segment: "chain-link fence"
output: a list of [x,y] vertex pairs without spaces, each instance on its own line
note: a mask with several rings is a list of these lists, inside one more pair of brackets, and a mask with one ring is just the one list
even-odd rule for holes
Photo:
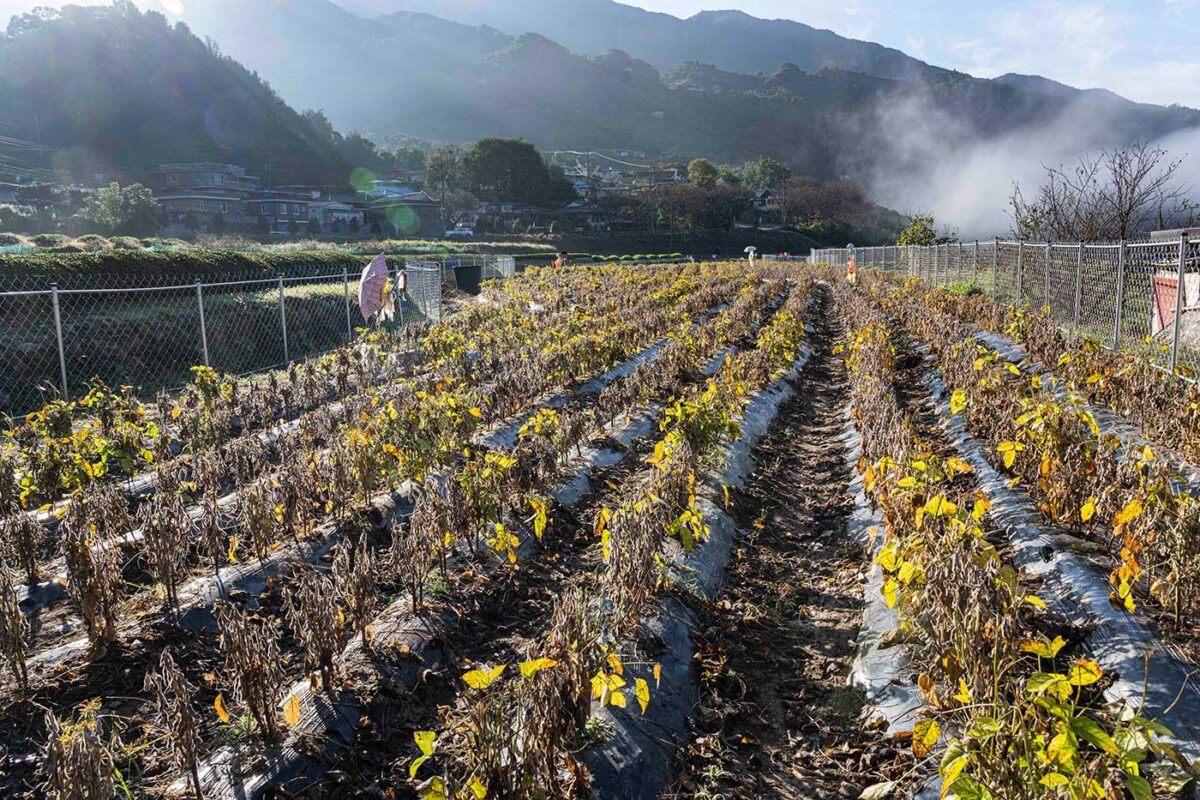
[[[132,385],[148,396],[161,389],[182,386],[190,377],[190,367],[203,364],[225,373],[240,375],[276,367],[331,350],[352,339],[355,327],[364,325],[357,303],[358,275],[344,271],[334,274],[201,282],[184,285],[125,286],[114,288],[63,288],[55,284],[42,289],[0,292],[0,412],[16,416],[40,407],[53,395],[77,397],[95,376],[112,385]],[[399,314],[396,323],[438,321],[442,317],[440,270],[434,266],[435,280],[427,280],[421,267],[409,272],[410,294],[415,310]],[[398,285],[398,270],[393,273],[393,285]]]
[[[0,351],[0,414],[19,415],[41,407],[51,396],[78,397],[95,376],[112,385],[138,386],[144,395],[181,386],[190,379],[190,367],[203,364],[225,373],[241,375],[277,367],[335,349],[351,339],[364,323],[357,305],[358,273],[344,269],[332,274],[301,265],[285,274],[263,279],[262,273],[225,274],[217,280],[167,274],[154,276],[83,272],[67,275],[55,283],[35,275],[0,273]],[[483,279],[514,277],[517,264],[512,256],[458,256],[446,261],[406,260],[407,291],[396,299],[395,325],[442,321],[444,309],[443,281],[454,287],[455,265],[480,266]],[[392,286],[400,286],[399,269],[392,271]]]
[[[1108,346],[1142,351],[1162,367],[1192,378],[1200,373],[1200,243],[1183,236],[1178,240],[1082,244],[998,241],[942,244],[925,247],[899,246],[857,248],[854,252],[856,266],[893,271],[917,276],[933,284],[986,293],[1001,302],[1049,309],[1062,328],[1097,339]],[[812,251],[808,261],[846,267],[850,253],[845,248]]]

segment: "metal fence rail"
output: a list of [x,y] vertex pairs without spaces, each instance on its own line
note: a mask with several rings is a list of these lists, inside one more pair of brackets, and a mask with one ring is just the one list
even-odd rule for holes
[[[1049,309],[1061,328],[1094,338],[1109,346],[1140,351],[1163,368],[1190,378],[1200,375],[1200,240],[1192,241],[1185,234],[1177,240],[1104,243],[1063,243],[992,240],[988,242],[955,243],[924,246],[892,246],[857,248],[854,253],[856,266],[916,276],[933,284],[984,292],[1002,303]],[[850,255],[846,248],[813,250],[808,262],[846,267]]]
[[[19,415],[41,407],[51,396],[78,397],[94,376],[111,385],[137,386],[145,396],[187,383],[192,366],[204,364],[224,373],[241,375],[277,367],[334,349],[351,340],[363,322],[357,307],[358,274],[343,270],[339,273],[157,285],[63,288],[56,284],[0,292],[0,414]],[[442,265],[437,262],[407,261],[407,310],[398,296],[396,324],[439,321],[443,318]],[[512,257],[487,257],[487,277],[510,277],[516,273]],[[396,269],[391,285],[400,285]]]

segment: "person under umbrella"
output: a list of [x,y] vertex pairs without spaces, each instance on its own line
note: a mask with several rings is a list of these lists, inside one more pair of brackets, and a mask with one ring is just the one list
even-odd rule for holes
[[393,318],[395,311],[385,256],[381,254],[376,257],[364,268],[359,284],[359,306],[365,322],[378,315],[380,321],[386,321]]

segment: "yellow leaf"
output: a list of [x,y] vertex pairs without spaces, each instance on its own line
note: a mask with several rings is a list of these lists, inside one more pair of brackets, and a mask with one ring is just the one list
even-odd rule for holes
[[972,517],[976,522],[980,521],[983,517],[992,507],[989,501],[981,498],[975,501],[972,513]]
[[623,665],[618,655],[614,652],[610,652],[607,657],[607,662],[612,672],[618,675],[623,675]]
[[422,755],[413,761],[409,768],[410,778],[415,778],[417,773],[422,765],[431,757],[428,755]]
[[182,407],[176,404],[172,409],[170,413],[171,419],[175,420],[179,418],[182,413]]
[[1098,663],[1089,659],[1078,659],[1072,666],[1067,676],[1068,683],[1082,687],[1095,683],[1103,677],[1103,673]]
[[973,697],[969,687],[963,678],[959,678],[959,692],[953,696],[954,699],[964,704],[970,703]]
[[662,668],[660,663],[656,663],[653,667],[653,676],[656,682],[656,688],[660,685]]
[[1140,499],[1134,498],[1118,513],[1114,519],[1114,524],[1118,526],[1123,526],[1137,517],[1142,513],[1143,507]]
[[609,695],[609,701],[610,705],[620,708],[626,708],[626,698],[623,692],[619,690],[612,690]]
[[558,662],[548,658],[540,658],[519,663],[519,667],[522,677],[528,678],[540,671],[556,666]]
[[473,796],[478,800],[484,800],[487,796],[487,788],[478,777],[472,777],[468,785]]
[[1094,517],[1096,510],[1095,497],[1089,497],[1080,510],[1080,519],[1085,523],[1089,521]]
[[239,563],[237,556],[237,552],[239,541],[237,537],[231,537],[229,541],[229,546],[227,556],[230,563]]
[[958,414],[965,408],[967,401],[967,397],[965,391],[961,389],[957,389],[952,392],[950,403],[950,407],[952,414]]
[[935,719],[922,719],[916,723],[913,730],[912,747],[915,756],[919,759],[925,758],[931,753],[940,735],[940,727]]
[[1038,656],[1042,658],[1050,659],[1055,657],[1062,648],[1066,645],[1066,641],[1060,636],[1056,636],[1054,640],[1048,643],[1043,641],[1035,640],[1028,640],[1021,642],[1019,646],[1021,650]]
[[224,704],[223,694],[218,694],[214,701],[214,708],[218,717],[222,723],[228,724],[230,720],[230,716]]
[[943,495],[938,494],[927,501],[923,508],[925,515],[934,517],[938,516],[953,517],[957,512],[957,506]]
[[436,748],[437,734],[433,731],[423,730],[419,730],[414,733],[414,739],[420,750],[425,756],[429,756],[433,754]]
[[1024,598],[1024,602],[1043,610],[1047,610],[1047,604],[1039,597],[1035,595],[1028,595]]
[[882,589],[883,595],[888,608],[893,610],[896,606],[898,587],[898,583],[894,580],[890,578],[884,582]]
[[968,463],[957,457],[951,455],[946,462],[951,474],[964,473],[970,473],[974,470]]
[[465,673],[461,676],[462,680],[468,684],[471,688],[478,689],[482,689],[486,688],[494,682],[504,671],[506,665],[501,665],[489,671],[479,670],[472,670]]
[[293,694],[284,706],[284,719],[290,727],[296,726],[300,720],[301,712],[301,707],[299,697]]
[[469,409],[469,414],[477,419],[482,419],[483,415],[481,410],[477,407],[473,407]]
[[635,688],[636,696],[643,714],[646,712],[650,699],[650,691],[647,682],[641,678],[637,678],[635,682]]

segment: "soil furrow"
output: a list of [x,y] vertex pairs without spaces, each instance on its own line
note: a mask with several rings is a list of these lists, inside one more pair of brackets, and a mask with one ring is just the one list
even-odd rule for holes
[[736,496],[733,513],[747,533],[736,549],[723,593],[703,610],[703,630],[697,642],[704,689],[694,734],[672,797],[706,796],[823,798],[852,797],[879,779],[879,768],[895,760],[892,748],[858,722],[863,697],[846,685],[862,613],[863,559],[845,524],[852,503],[848,490],[851,477],[842,440],[848,394],[844,363],[834,352],[843,332],[831,304],[823,304],[811,341],[815,350],[797,394],[784,408],[756,454],[759,465],[746,491]]

